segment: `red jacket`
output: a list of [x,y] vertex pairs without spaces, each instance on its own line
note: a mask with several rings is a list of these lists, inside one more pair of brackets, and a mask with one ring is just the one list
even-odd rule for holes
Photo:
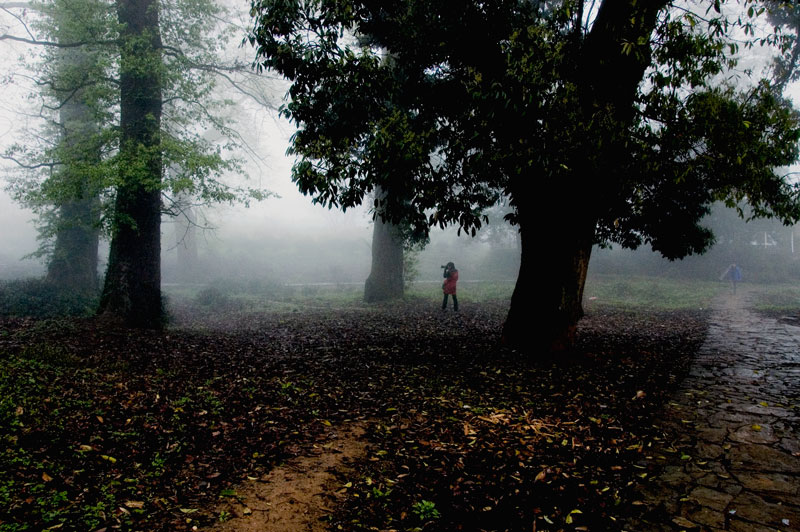
[[445,294],[456,295],[456,286],[458,279],[458,270],[453,270],[443,283],[443,291]]

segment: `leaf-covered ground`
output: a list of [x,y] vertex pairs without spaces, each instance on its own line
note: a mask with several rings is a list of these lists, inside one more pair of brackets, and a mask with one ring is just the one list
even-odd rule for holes
[[651,426],[652,416],[684,374],[705,332],[705,315],[696,312],[636,313],[596,309],[582,322],[576,351],[553,359],[498,347],[506,303],[489,303],[444,314],[424,301],[377,307],[313,310],[291,313],[214,313],[186,307],[176,311],[173,327],[163,334],[103,329],[91,320],[47,321],[5,319],[0,330],[0,530],[182,530],[201,529],[221,518],[213,511],[220,497],[235,496],[234,486],[248,477],[259,477],[288,458],[307,453],[329,427],[359,419],[367,424],[368,456],[341,483],[348,497],[329,518],[332,530],[616,530],[624,519],[636,514],[635,484],[647,482],[654,471],[648,464],[648,451],[659,434]]

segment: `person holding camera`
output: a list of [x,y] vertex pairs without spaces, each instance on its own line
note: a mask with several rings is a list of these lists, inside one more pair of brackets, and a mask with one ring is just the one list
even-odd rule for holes
[[446,310],[448,301],[448,295],[452,295],[453,303],[453,308],[455,312],[458,312],[458,302],[456,294],[456,286],[458,279],[458,272],[453,262],[450,262],[443,266],[444,272],[443,277],[445,279],[442,286],[444,296],[442,304],[442,310]]

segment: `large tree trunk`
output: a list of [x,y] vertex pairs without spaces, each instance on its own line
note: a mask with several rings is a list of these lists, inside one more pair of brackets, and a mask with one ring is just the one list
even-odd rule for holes
[[[504,343],[519,347],[547,350],[562,350],[570,347],[574,340],[578,321],[583,315],[582,298],[597,221],[592,214],[593,205],[602,204],[603,191],[615,186],[615,180],[625,178],[614,171],[626,151],[627,127],[635,117],[634,96],[651,61],[650,37],[657,25],[659,12],[670,3],[666,0],[637,1],[631,0],[603,0],[591,30],[577,53],[574,83],[578,86],[585,138],[583,151],[578,150],[570,165],[574,170],[566,176],[557,170],[551,175],[542,169],[544,181],[551,180],[552,190],[537,185],[545,197],[571,198],[569,218],[559,211],[550,211],[547,205],[526,205],[527,190],[519,184],[513,194],[521,228],[522,246],[520,270],[503,333]],[[634,43],[634,50],[625,50],[624,43]],[[534,309],[542,316],[534,320],[531,316]],[[560,182],[570,183],[566,189]]]
[[160,53],[161,43],[159,30],[158,3],[154,0],[118,0],[118,18],[123,28],[122,37],[120,73],[121,108],[120,182],[116,192],[114,230],[110,250],[108,267],[100,308],[100,315],[130,326],[160,329],[163,323],[162,316],[160,278],[160,240],[162,167],[159,137],[162,107],[161,72],[163,65]]
[[578,320],[583,316],[582,299],[594,235],[594,223],[590,220],[571,220],[560,225],[552,222],[542,226],[522,222],[521,227],[521,259],[519,272],[502,336],[504,344],[539,351],[559,351],[569,348],[574,342]]
[[[368,302],[378,302],[402,297],[404,292],[403,259],[403,242],[398,230],[393,224],[384,221],[377,215],[374,221],[372,247],[372,261],[371,272],[365,283],[364,299]],[[375,197],[382,198],[384,193],[378,189]]]

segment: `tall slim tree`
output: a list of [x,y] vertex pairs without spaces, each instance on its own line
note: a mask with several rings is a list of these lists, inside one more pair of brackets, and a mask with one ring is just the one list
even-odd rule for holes
[[[705,250],[714,236],[698,223],[715,199],[748,199],[757,215],[774,215],[790,222],[800,217],[797,190],[774,171],[797,157],[798,119],[790,105],[774,96],[760,79],[742,88],[726,85],[720,76],[734,66],[737,42],[727,33],[740,26],[750,33],[757,11],[740,13],[741,5],[724,4],[734,17],[727,19],[720,0],[673,7],[674,1],[605,0],[601,2],[502,0],[494,3],[474,0],[373,2],[256,0],[253,4],[255,22],[251,37],[262,66],[276,70],[292,81],[284,113],[299,125],[291,148],[299,157],[292,175],[302,191],[331,206],[348,207],[362,201],[365,193],[392,180],[390,167],[403,167],[401,185],[410,201],[386,204],[391,220],[406,220],[419,228],[454,223],[472,231],[499,193],[509,196],[521,237],[521,266],[503,333],[508,344],[545,349],[569,346],[582,313],[582,295],[593,244],[612,241],[633,248],[646,241],[670,259]],[[366,34],[397,60],[387,69],[373,48],[353,46],[349,33]],[[539,237],[546,227],[547,241]]]
[[[191,2],[108,0],[49,0],[39,8],[51,19],[43,31],[49,38],[39,38],[25,25],[23,37],[7,34],[0,37],[54,50],[56,74],[45,71],[38,81],[41,86],[54,86],[61,115],[74,117],[72,130],[86,133],[74,140],[61,142],[58,149],[36,152],[21,144],[12,148],[6,157],[16,161],[26,159],[25,168],[56,168],[52,175],[40,182],[35,179],[21,180],[16,188],[19,199],[44,211],[72,212],[76,207],[76,191],[90,193],[93,207],[103,198],[100,222],[112,240],[107,273],[99,313],[132,326],[157,327],[161,324],[160,277],[160,219],[162,212],[162,192],[165,198],[192,197],[200,202],[235,201],[264,198],[263,191],[228,186],[218,178],[224,173],[242,171],[233,153],[244,143],[221,112],[228,104],[215,93],[215,80],[224,79],[244,94],[260,96],[241,81],[252,76],[239,61],[223,57],[232,25],[224,22],[224,11],[211,0]],[[78,224],[61,217],[47,227],[46,236],[55,235],[56,252],[74,231]],[[97,68],[72,68],[65,58],[86,57],[99,48],[105,53]],[[66,271],[56,267],[63,254],[53,253],[54,274]],[[71,71],[71,85],[63,83],[61,71]],[[76,112],[77,103],[94,114]],[[163,166],[176,169],[167,176],[162,175]],[[71,261],[70,266],[84,266],[86,261]],[[96,227],[97,211],[93,211],[92,228]],[[88,142],[92,130],[98,143]],[[112,10],[115,20],[103,14]],[[65,16],[56,8],[63,3]],[[14,8],[25,9],[24,4],[15,3]],[[99,18],[100,25],[87,24]],[[94,118],[81,123],[77,118]]]
[[120,146],[119,183],[116,189],[113,229],[108,266],[100,306],[100,315],[121,318],[125,324],[140,327],[159,328],[162,322],[160,261],[162,168],[161,133],[163,67],[158,0],[118,0],[117,5],[121,33],[120,64]]
[[[101,0],[52,0],[48,2],[14,2],[1,4],[5,10],[15,9],[28,11],[35,14],[34,28],[48,38],[42,42],[27,38],[22,41],[45,46],[44,61],[37,71],[37,84],[40,88],[42,100],[41,115],[48,118],[47,131],[53,141],[40,153],[19,163],[28,169],[47,168],[46,178],[35,187],[28,179],[19,179],[12,188],[15,197],[38,212],[40,239],[45,243],[38,253],[48,255],[47,280],[62,289],[89,294],[97,291],[98,249],[101,211],[98,175],[102,174],[102,154],[108,141],[106,124],[110,117],[107,107],[111,91],[103,79],[107,77],[107,66],[111,56],[107,5]],[[36,152],[32,145],[11,149],[11,154]],[[14,37],[3,34],[2,39]]]
[[[60,162],[56,172],[45,186],[59,191],[54,194],[60,198],[56,204],[55,222],[49,226],[45,224],[42,230],[55,233],[53,249],[47,268],[47,280],[64,289],[91,294],[98,290],[98,249],[100,234],[100,192],[95,174],[100,166],[103,148],[102,121],[106,114],[99,101],[108,96],[98,94],[98,79],[104,75],[104,62],[109,56],[100,46],[85,45],[52,48],[52,90],[58,114],[59,140],[55,154]],[[45,12],[50,30],[59,43],[69,45],[77,42],[103,26],[104,11],[96,2],[57,1],[48,6]]]

